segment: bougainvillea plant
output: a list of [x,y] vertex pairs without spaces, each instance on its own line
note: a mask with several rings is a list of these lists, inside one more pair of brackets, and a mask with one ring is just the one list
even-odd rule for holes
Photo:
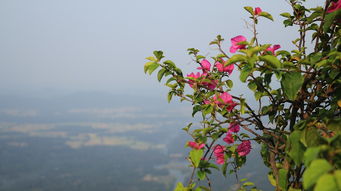
[[[302,0],[288,0],[292,11],[279,14],[284,18],[283,24],[287,27],[294,26],[298,28],[298,37],[291,42],[296,46],[292,51],[282,50],[279,44],[263,44],[257,35],[257,25],[260,19],[268,19],[273,20],[271,14],[259,8],[243,7],[250,15],[252,32],[250,36],[239,35],[232,38],[229,47],[221,45],[224,40],[220,35],[209,44],[217,47],[219,51],[214,57],[207,58],[194,48],[188,49],[188,54],[194,57],[197,71],[186,75],[170,60],[164,60],[163,51],[154,51],[154,56],[150,57],[144,67],[144,72],[150,74],[159,68],[157,75],[159,81],[165,78],[166,84],[170,89],[168,96],[169,101],[175,96],[179,97],[181,101],[189,101],[193,107],[192,115],[200,116],[201,120],[199,125],[190,124],[183,129],[192,137],[186,144],[191,150],[186,158],[194,170],[187,183],[178,183],[175,191],[196,190],[211,190],[210,175],[213,168],[221,171],[223,175],[234,173],[246,162],[246,158],[254,144],[260,144],[262,148],[260,152],[265,165],[269,168],[268,178],[275,190],[287,190],[294,191],[301,190],[330,191],[341,190],[341,51],[341,1],[326,0],[323,5],[313,8],[307,8]],[[247,100],[242,96],[230,95],[234,85],[230,77],[231,73],[239,71],[240,83],[245,83],[254,96],[254,100]],[[248,182],[240,185],[239,190],[257,190]]]

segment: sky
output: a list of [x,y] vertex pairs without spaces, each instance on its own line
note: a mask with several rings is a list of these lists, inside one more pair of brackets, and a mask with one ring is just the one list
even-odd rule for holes
[[[290,41],[298,36],[293,29],[283,27],[281,23],[283,19],[279,17],[279,13],[289,11],[289,4],[284,0],[139,0],[0,0],[0,94],[12,95],[16,94],[33,95],[47,95],[97,91],[118,94],[157,94],[166,92],[167,88],[157,82],[155,75],[151,76],[144,75],[143,68],[146,57],[150,56],[154,50],[163,50],[167,58],[172,60],[187,73],[195,71],[196,65],[187,54],[186,49],[194,47],[200,49],[203,55],[214,56],[216,50],[208,45],[210,41],[214,39],[217,34],[221,34],[226,40],[224,47],[227,52],[230,45],[229,39],[238,35],[243,35],[251,39],[251,32],[246,28],[245,21],[248,17],[248,13],[243,10],[243,6],[259,6],[265,11],[273,14],[276,22],[272,22],[265,19],[260,20],[259,29],[259,35],[261,43],[268,43],[279,44],[284,48],[292,48]],[[321,0],[311,0],[310,3],[315,4],[321,3]],[[236,71],[232,77],[237,82],[238,76]]]

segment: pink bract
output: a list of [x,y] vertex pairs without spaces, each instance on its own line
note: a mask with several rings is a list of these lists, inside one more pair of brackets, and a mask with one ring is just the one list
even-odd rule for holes
[[[198,71],[196,74],[192,72],[193,73],[188,74],[187,77],[192,78],[194,79],[189,79],[187,83],[189,84],[192,89],[193,87],[196,82],[195,80],[199,79],[199,78],[203,79],[209,74],[205,73],[200,74]],[[217,80],[210,80],[212,81],[207,82],[209,81],[200,82],[198,83],[204,86],[210,90],[214,90],[218,82]]]
[[222,140],[224,141],[228,144],[233,144],[234,142],[234,141],[233,137],[231,133],[227,133],[225,138]]
[[234,68],[234,64],[230,64],[230,65],[224,67],[224,63],[225,63],[222,59],[222,63],[220,62],[216,62],[215,66],[216,66],[219,72],[226,72],[230,74],[231,74]]
[[214,152],[213,150],[214,155],[216,158],[216,163],[219,164],[224,164],[225,162],[225,158],[224,153],[225,149],[224,147],[220,145],[216,145],[214,148]]
[[263,10],[259,7],[256,7],[254,11],[255,16],[256,15],[260,15],[260,14],[262,11]]
[[266,51],[270,51],[273,55],[275,55],[275,51],[280,48],[281,48],[281,46],[277,44],[275,45],[271,47],[271,46],[266,49]]
[[239,124],[233,123],[231,123],[228,129],[228,132],[238,133],[240,131],[240,127]]
[[209,82],[202,82],[202,84],[208,88],[210,90],[214,90],[215,89],[218,82],[219,81],[215,80],[213,82],[213,80]]
[[205,59],[200,62],[201,66],[201,67],[196,68],[198,69],[202,69],[204,73],[208,73],[206,72],[210,71],[211,65],[209,61]]
[[243,141],[237,148],[237,151],[240,156],[245,156],[250,153],[251,147],[251,143],[248,139],[247,141]]
[[237,105],[234,101],[233,103],[232,96],[227,92],[223,92],[225,93],[220,94],[217,99],[216,95],[213,97],[214,103],[218,105],[220,107],[228,106],[226,108],[229,112],[233,110],[233,108]]
[[241,49],[245,49],[246,47],[246,45],[238,45],[238,43],[248,40],[244,37],[245,36],[239,35],[231,39],[232,46],[230,47],[230,51],[231,53],[235,53],[237,50]]
[[204,143],[200,144],[192,141],[189,141],[187,144],[188,146],[194,149],[198,149],[197,150],[201,149],[205,147],[205,144]]
[[204,104],[208,104],[212,103],[208,100],[204,100],[204,102],[203,100]]
[[[192,78],[196,79],[200,78],[202,76],[198,71],[196,74],[192,72],[193,73],[191,73],[186,76]],[[195,82],[195,80],[190,79],[188,80],[188,84],[189,84],[192,89]]]
[[330,7],[327,9],[327,13],[330,13],[336,11],[341,8],[341,0],[339,0],[335,3],[336,2],[332,2]]
[[188,74],[187,77],[195,78],[196,79],[202,76],[201,75],[198,71],[196,74],[192,72],[193,73]]

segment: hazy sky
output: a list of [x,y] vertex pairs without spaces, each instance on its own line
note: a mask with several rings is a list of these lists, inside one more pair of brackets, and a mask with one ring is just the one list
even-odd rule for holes
[[[250,38],[252,34],[246,28],[243,19],[247,19],[247,14],[242,7],[247,5],[260,7],[265,11],[272,13],[277,22],[273,23],[264,19],[260,21],[260,35],[262,43],[269,43],[280,44],[284,47],[290,47],[290,39],[294,39],[295,33],[290,30],[281,27],[281,18],[275,14],[289,10],[289,5],[283,0],[148,0],[0,0],[0,84],[1,94],[23,94],[66,93],[82,91],[102,91],[114,93],[127,94],[161,92],[165,90],[157,81],[155,76],[149,77],[143,73],[144,58],[151,55],[153,50],[164,50],[167,57],[189,72],[196,67],[186,52],[186,48],[195,47],[201,49],[204,55],[214,55],[215,50],[207,45],[217,34],[221,34],[226,40],[240,34]],[[224,44],[227,51],[230,45],[229,40]],[[316,0],[312,3],[323,1]]]

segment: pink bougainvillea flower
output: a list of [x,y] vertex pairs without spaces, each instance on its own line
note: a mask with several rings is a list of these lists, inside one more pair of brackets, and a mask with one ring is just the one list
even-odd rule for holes
[[275,45],[271,47],[271,46],[266,49],[266,51],[268,51],[272,53],[274,55],[275,55],[275,51],[280,48],[281,48],[281,46],[277,44]]
[[196,74],[192,72],[193,73],[188,74],[187,77],[190,77],[196,79],[202,76],[201,75],[198,71]]
[[196,68],[198,69],[202,69],[203,71],[203,73],[208,73],[206,72],[210,71],[211,65],[209,61],[205,59],[203,59],[200,63],[201,67]]
[[210,90],[214,90],[216,88],[218,81],[216,80],[208,80],[204,78],[206,78],[208,74],[206,73],[202,73],[201,75],[198,71],[196,74],[192,72],[186,76],[189,78],[193,78],[194,79],[189,79],[187,82],[190,86],[192,89],[195,84],[204,86],[208,89]]
[[219,164],[224,164],[225,162],[225,160],[224,155],[223,157],[219,157],[216,159],[216,163]]
[[193,87],[193,86],[195,83],[195,79],[197,79],[201,77],[202,76],[198,71],[196,74],[192,72],[193,73],[191,73],[186,76],[194,79],[190,79],[188,80],[188,84],[189,84],[192,89]]
[[204,100],[204,102],[203,100],[204,104],[208,104],[212,103],[208,100]]
[[245,36],[239,35],[231,39],[232,46],[230,47],[230,51],[231,53],[235,53],[237,50],[241,49],[245,49],[246,47],[246,45],[238,45],[238,43],[248,40],[244,37]]
[[233,144],[234,142],[234,140],[232,134],[228,132],[226,135],[226,137],[222,140],[229,144]]
[[216,80],[213,81],[213,80],[209,82],[202,82],[202,85],[206,86],[209,90],[214,90],[216,88],[217,84],[218,81]]
[[214,152],[213,150],[214,155],[216,158],[216,163],[219,164],[224,164],[225,162],[225,157],[224,155],[225,147],[224,147],[220,145],[216,145],[214,148]]
[[227,111],[231,112],[237,104],[238,103],[236,103],[232,101],[233,102],[228,103],[228,106],[226,107]]
[[239,156],[245,156],[250,153],[251,147],[251,143],[248,139],[247,141],[243,141],[237,148],[237,153],[238,151]]
[[233,110],[233,109],[237,104],[232,100],[232,96],[227,92],[223,92],[225,93],[220,94],[217,99],[216,95],[213,97],[214,103],[218,105],[220,107],[221,107],[228,106],[226,107],[229,112]]
[[200,144],[192,141],[189,141],[187,144],[188,146],[194,149],[198,149],[197,150],[201,149],[205,147],[205,144],[204,143]]
[[[212,98],[214,99],[216,104],[221,105],[225,105],[227,103],[232,101],[232,96],[227,92],[225,92],[219,95],[218,99],[216,97],[216,95]],[[219,99],[220,99],[222,100],[218,100]]]
[[260,7],[256,7],[254,10],[254,14],[257,15],[261,15],[259,14],[263,11],[262,10]]
[[234,64],[229,64],[229,65],[224,67],[224,65],[225,61],[223,60],[220,62],[216,62],[215,65],[219,72],[226,72],[230,74],[231,74],[234,68]]
[[233,123],[231,123],[228,129],[228,132],[237,133],[240,131],[240,127],[239,124]]
[[327,13],[330,13],[336,11],[341,8],[341,0],[336,1],[338,2],[332,2],[330,7],[327,9]]

